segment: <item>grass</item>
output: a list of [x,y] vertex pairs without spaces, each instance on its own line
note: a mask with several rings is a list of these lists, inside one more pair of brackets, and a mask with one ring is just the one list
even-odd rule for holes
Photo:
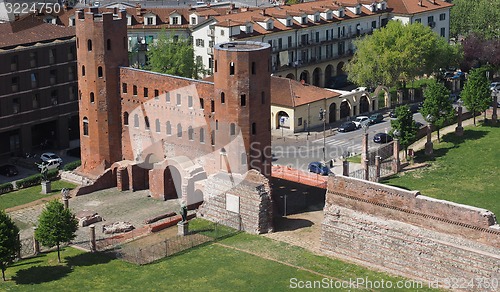
[[384,181],[384,183],[413,190],[419,190],[423,195],[487,209],[500,216],[500,205],[498,201],[498,192],[500,188],[500,181],[499,177],[500,171],[500,153],[499,149],[500,141],[500,127],[479,126],[481,127],[465,127],[464,137],[456,137],[454,133],[447,134],[442,138],[441,143],[434,143],[434,159],[428,162],[422,150],[416,153],[415,163],[430,162],[429,167],[397,175]]
[[[372,280],[398,281],[404,279],[373,271],[336,260],[316,255],[303,249],[262,237],[240,233],[213,244],[203,245],[152,264],[141,266],[131,264],[99,253],[93,254],[84,252],[71,248],[66,248],[62,253],[63,263],[58,265],[56,252],[44,254],[34,258],[20,261],[7,268],[6,277],[12,279],[2,285],[2,290],[13,291],[35,290],[40,291],[80,291],[84,286],[86,290],[107,291],[130,291],[139,288],[145,291],[160,290],[177,291],[285,291],[290,285],[290,278],[296,278],[305,281],[321,281],[324,275],[344,280],[367,277]],[[245,250],[246,252],[220,245],[221,244]],[[423,289],[418,291],[430,291],[425,284]],[[268,256],[280,261],[270,260]],[[321,274],[312,273],[309,269]],[[391,291],[382,289],[376,291]]]
[[40,184],[39,185],[0,195],[0,209],[4,210],[5,209],[29,203],[35,201],[39,199],[47,198],[55,194],[59,194],[62,188],[68,188],[72,189],[76,186],[74,184],[60,180],[51,182],[52,191],[50,195],[49,194],[45,195],[41,194],[42,189]]
[[361,162],[361,155],[356,155],[354,156],[349,157],[348,156],[347,161],[351,163],[356,163],[360,164]]

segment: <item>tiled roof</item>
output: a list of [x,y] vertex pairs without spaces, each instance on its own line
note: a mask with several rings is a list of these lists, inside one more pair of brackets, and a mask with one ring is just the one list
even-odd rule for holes
[[307,84],[302,84],[301,82],[286,78],[272,76],[271,81],[271,104],[283,106],[292,108],[298,106],[329,98],[341,96],[339,93],[326,89]]
[[[400,14],[413,14],[425,12],[443,8],[452,7],[454,4],[439,0],[387,0],[387,5],[393,9],[393,13]],[[419,3],[423,3],[420,7]]]
[[75,36],[75,27],[67,27],[46,23],[32,15],[29,15],[14,22],[0,24],[0,48],[8,48],[26,44],[50,41],[58,39],[67,39]]

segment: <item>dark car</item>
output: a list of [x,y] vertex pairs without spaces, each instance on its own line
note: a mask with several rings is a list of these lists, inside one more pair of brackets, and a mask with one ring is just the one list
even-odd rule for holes
[[342,124],[338,129],[339,132],[346,132],[353,131],[357,129],[356,125],[352,122],[346,122]]
[[374,135],[373,140],[376,143],[387,143],[393,141],[393,137],[385,133],[378,133]]
[[389,117],[392,118],[397,118],[397,116],[395,111],[396,110],[392,111],[389,113]]
[[420,109],[422,106],[422,104],[420,103],[416,103],[418,104],[412,104],[409,108],[412,114],[413,113],[417,113]]
[[383,115],[380,113],[376,113],[378,114],[374,114],[369,117],[369,120],[371,124],[375,124],[383,121]]
[[6,176],[9,177],[17,175],[19,173],[17,168],[13,165],[2,165],[4,166],[0,166],[0,175]]
[[311,172],[318,174],[324,175],[328,175],[330,171],[330,169],[325,165],[320,162],[311,162],[308,166],[308,170]]

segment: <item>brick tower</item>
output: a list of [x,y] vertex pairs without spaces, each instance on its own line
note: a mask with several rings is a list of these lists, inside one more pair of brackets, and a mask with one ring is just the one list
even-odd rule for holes
[[269,178],[271,171],[271,162],[270,99],[270,79],[271,72],[269,67],[270,45],[265,43],[255,42],[229,42],[216,45],[214,53],[214,89],[215,117],[220,126],[216,133],[216,146],[222,146],[241,132],[245,151],[243,151],[242,145],[237,149],[224,149],[233,153],[237,151],[242,153],[235,155],[240,157],[240,163],[245,164],[245,158],[248,169],[256,169]]
[[80,136],[81,148],[82,172],[89,174],[99,174],[113,163],[122,159],[121,150],[121,113],[119,87],[120,73],[119,66],[128,66],[128,46],[126,26],[126,12],[122,11],[117,15],[110,13],[99,14],[97,9],[92,8],[86,12],[80,11],[76,12],[76,27],[79,95]]

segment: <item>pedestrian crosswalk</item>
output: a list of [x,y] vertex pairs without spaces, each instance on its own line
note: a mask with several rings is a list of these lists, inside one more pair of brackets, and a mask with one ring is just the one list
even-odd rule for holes
[[[360,143],[355,143],[351,140],[345,141],[347,140],[343,140],[331,139],[333,140],[329,140],[325,141],[326,147],[329,151],[329,152],[334,151],[340,154],[342,154],[346,152],[353,153],[360,153],[362,148]],[[321,143],[323,142],[322,140]]]

